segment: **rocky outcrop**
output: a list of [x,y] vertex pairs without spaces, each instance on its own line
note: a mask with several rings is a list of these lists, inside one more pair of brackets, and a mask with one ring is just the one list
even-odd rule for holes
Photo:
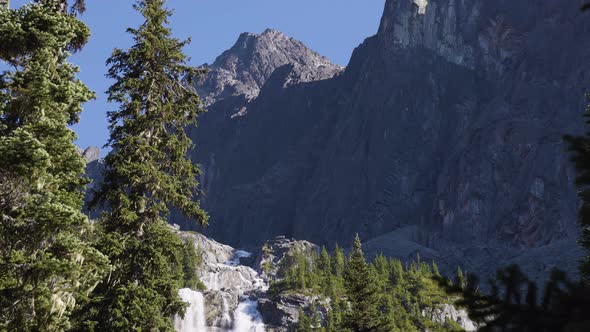
[[273,280],[281,276],[281,268],[292,263],[291,260],[297,252],[307,255],[310,255],[312,251],[320,252],[318,246],[310,242],[292,239],[288,239],[284,236],[277,236],[264,244],[256,262],[257,269],[259,270],[262,278],[268,281]]
[[[326,319],[329,308],[329,303],[325,302],[320,302],[318,298],[301,294],[281,294],[272,299],[265,297],[258,299],[259,309],[267,326],[267,331],[280,332],[294,332],[300,319],[299,310],[302,309],[304,314],[310,317],[319,314],[320,321],[324,324]],[[312,312],[312,303],[314,305],[316,312]]]
[[464,309],[458,309],[451,305],[447,304],[443,304],[435,308],[427,308],[422,310],[422,315],[430,320],[443,326],[448,322],[453,322],[458,324],[463,329],[468,332],[476,331],[478,328],[474,323],[469,317],[467,311]]
[[[218,57],[212,65],[203,65],[209,71],[205,78],[197,83],[197,89],[206,106],[210,106],[222,100],[232,97],[241,97],[245,100],[251,100],[257,97],[263,87],[276,70],[286,65],[295,67],[297,73],[292,75],[290,79],[283,82],[283,87],[302,82],[309,82],[329,78],[341,72],[343,68],[330,62],[329,60],[308,48],[302,43],[275,30],[267,29],[262,34],[242,33],[233,47]],[[243,116],[244,114],[235,113],[231,116]]]
[[206,326],[219,328],[223,330],[230,330],[235,325],[236,315],[236,310],[241,301],[254,294],[263,293],[267,287],[256,271],[246,266],[240,264],[240,259],[251,255],[246,252],[235,249],[227,245],[222,244],[199,233],[178,231],[175,227],[175,232],[183,241],[193,243],[196,254],[200,256],[201,264],[195,268],[199,278],[207,288],[203,293],[204,299],[205,321]]
[[[311,317],[316,313],[310,312],[313,304],[321,319],[325,318],[329,309],[329,303],[322,302],[318,296],[312,296],[295,293],[283,293],[274,295],[271,297],[265,293],[260,293],[257,300],[259,310],[267,327],[267,331],[286,332],[295,331],[299,318],[299,310],[302,309],[305,314]],[[264,244],[258,255],[256,263],[261,277],[269,282],[278,280],[284,277],[287,267],[292,266],[293,262],[293,258],[296,253],[300,253],[310,258],[313,251],[318,252],[319,248],[314,244],[307,241],[289,239],[284,236],[277,236]]]
[[[481,261],[491,270],[507,260],[518,260],[521,255],[568,242],[565,260],[575,262],[576,215],[577,203],[574,176],[561,135],[581,132],[585,89],[590,83],[590,67],[585,59],[590,50],[590,41],[584,37],[590,23],[574,6],[558,0],[486,1],[443,0],[437,1],[387,0],[379,32],[356,49],[345,71],[325,63],[320,57],[275,32],[241,36],[237,45],[223,55],[199,88],[210,110],[191,133],[198,147],[192,158],[202,164],[203,205],[211,214],[211,226],[203,232],[231,245],[258,245],[280,233],[322,244],[349,243],[357,231],[365,241],[414,226],[412,241],[422,250],[443,253],[448,262]],[[324,63],[324,69],[312,74],[316,63]],[[535,256],[543,266],[549,257]],[[179,217],[174,222],[187,227]]]

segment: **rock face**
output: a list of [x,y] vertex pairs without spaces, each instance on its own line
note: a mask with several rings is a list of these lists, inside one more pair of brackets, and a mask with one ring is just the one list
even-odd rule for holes
[[[301,308],[307,316],[312,316],[316,313],[311,311],[312,303],[316,303],[316,309],[320,314],[320,318],[325,321],[330,305],[324,301],[320,301],[320,297],[301,294],[282,293],[271,296],[265,293],[260,293],[257,300],[259,310],[266,325],[267,331],[280,332],[288,332],[295,331],[299,320],[299,309]],[[256,265],[262,278],[268,282],[278,280],[284,277],[286,271],[285,267],[293,265],[293,256],[298,252],[310,257],[313,251],[319,252],[319,247],[312,243],[302,240],[289,239],[284,236],[278,236],[265,243],[257,256]]]
[[309,82],[332,77],[343,69],[339,66],[332,64],[329,60],[308,48],[302,43],[287,36],[277,30],[267,29],[262,34],[242,33],[233,47],[218,57],[212,65],[204,65],[209,71],[207,76],[197,84],[198,91],[205,104],[209,106],[224,99],[240,96],[247,100],[256,98],[267,81],[276,70],[286,65],[297,67],[299,72],[295,81],[285,83]]
[[[356,49],[345,71],[279,33],[270,30],[259,36],[244,34],[234,47],[212,64],[212,72],[199,87],[209,110],[191,134],[198,146],[193,159],[202,164],[203,205],[211,214],[211,226],[203,232],[231,245],[254,245],[280,234],[330,245],[336,242],[349,243],[357,231],[365,241],[414,226],[410,242],[446,257],[449,262],[478,261],[491,269],[508,260],[517,260],[526,252],[549,252],[557,245],[567,249],[562,258],[575,263],[576,214],[577,202],[573,168],[569,162],[562,134],[581,132],[585,90],[590,82],[590,41],[585,37],[590,21],[577,11],[576,5],[557,0],[536,1],[532,0],[445,0],[431,1],[387,0],[379,31]],[[548,258],[541,254],[533,258],[542,261]],[[179,217],[172,221],[187,227]]]
[[277,275],[282,265],[291,263],[288,260],[293,258],[297,252],[308,255],[310,255],[313,250],[319,253],[319,247],[316,245],[307,241],[288,239],[284,236],[277,236],[264,244],[256,262],[257,269],[259,270],[263,279],[268,281],[277,279]]
[[467,311],[464,309],[458,309],[453,306],[448,304],[444,304],[436,308],[427,308],[422,311],[422,315],[428,318],[434,322],[443,325],[448,321],[451,321],[456,323],[463,328],[467,332],[477,331],[477,327],[474,323],[469,317]]
[[[207,289],[203,292],[204,304],[204,325],[210,330],[228,331],[241,328],[239,305],[253,296],[264,293],[268,287],[258,275],[256,271],[249,267],[240,264],[241,258],[250,256],[250,254],[215,241],[199,233],[175,230],[176,234],[185,242],[189,241],[194,245],[195,251],[200,256],[202,264],[196,268],[197,274]],[[258,314],[255,309],[255,313],[248,312],[245,318],[246,323],[245,327],[253,327],[254,322],[248,320],[257,318],[247,315]]]

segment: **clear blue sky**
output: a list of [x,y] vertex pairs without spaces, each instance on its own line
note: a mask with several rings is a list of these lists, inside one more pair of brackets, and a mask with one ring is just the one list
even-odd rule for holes
[[[213,62],[214,58],[233,45],[240,33],[245,32],[259,33],[268,28],[274,28],[302,41],[310,47],[338,64],[346,65],[353,49],[366,38],[376,33],[382,13],[385,0],[168,0],[168,7],[175,10],[172,20],[173,31],[178,38],[192,37],[193,43],[184,50],[192,59],[191,64],[196,65]],[[87,11],[81,18],[92,28],[92,38],[82,52],[74,56],[72,61],[81,67],[80,78],[97,93],[97,100],[87,103],[79,124],[74,127],[79,137],[77,144],[81,147],[105,145],[108,136],[106,117],[106,111],[117,106],[108,104],[104,94],[110,83],[104,76],[106,71],[105,62],[114,47],[124,48],[130,45],[130,39],[124,30],[130,26],[137,26],[141,21],[137,13],[132,10],[132,0],[87,0]],[[24,0],[11,0],[13,8],[29,2]]]

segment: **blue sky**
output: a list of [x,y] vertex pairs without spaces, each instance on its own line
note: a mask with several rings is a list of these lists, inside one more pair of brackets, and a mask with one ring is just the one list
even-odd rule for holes
[[[175,10],[172,20],[173,31],[178,38],[192,37],[193,43],[184,50],[192,59],[190,64],[197,65],[213,62],[214,58],[233,45],[240,33],[245,32],[259,33],[268,28],[277,29],[301,41],[338,64],[346,65],[354,48],[377,31],[385,0],[168,0],[168,7]],[[124,30],[130,26],[137,26],[141,21],[137,13],[132,10],[132,0],[87,0],[87,11],[81,18],[92,28],[92,36],[89,43],[81,53],[75,55],[72,61],[81,67],[80,78],[97,93],[97,100],[87,103],[79,124],[73,127],[79,136],[77,143],[80,147],[105,145],[108,136],[106,111],[117,106],[107,103],[104,93],[111,83],[104,76],[106,71],[105,62],[114,47],[124,48],[130,45],[130,39]],[[24,0],[11,0],[13,8],[29,2]]]

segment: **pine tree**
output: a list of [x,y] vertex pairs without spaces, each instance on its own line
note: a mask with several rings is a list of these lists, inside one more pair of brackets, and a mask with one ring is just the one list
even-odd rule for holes
[[15,70],[0,75],[0,271],[0,330],[28,330],[60,331],[71,327],[70,315],[75,304],[85,301],[87,295],[108,270],[108,259],[88,243],[93,235],[93,226],[82,212],[83,192],[86,182],[83,176],[85,163],[73,143],[76,137],[68,126],[77,122],[84,103],[95,96],[76,76],[78,68],[67,62],[71,51],[81,48],[89,36],[89,29],[74,16],[66,15],[56,10],[54,1],[40,1],[14,10],[0,10],[0,58],[10,63]]
[[299,318],[297,323],[296,332],[312,332],[311,324],[312,324],[311,318],[307,316],[301,307],[298,310]]
[[370,269],[364,257],[360,239],[357,234],[354,242],[354,246],[344,271],[344,282],[347,298],[351,305],[351,309],[348,313],[347,311],[343,326],[355,332],[368,332],[389,331],[391,324],[389,320],[389,316],[382,312],[383,303],[383,299],[380,294],[379,285],[374,272]]
[[195,252],[195,246],[194,242],[190,238],[183,244],[183,265],[184,283],[184,287],[188,288],[201,290],[205,290],[204,284],[199,280],[196,269],[198,267],[202,264],[202,258],[200,254],[201,249],[197,247],[197,252]]
[[323,293],[328,293],[330,289],[331,279],[332,275],[331,274],[331,259],[326,249],[323,245],[321,251],[318,261],[317,266],[317,270],[319,275],[320,281],[320,288]]
[[208,218],[194,199],[198,186],[197,177],[200,171],[187,157],[193,144],[185,131],[186,126],[195,125],[198,114],[202,112],[200,99],[189,80],[202,74],[199,70],[186,65],[187,58],[181,50],[189,41],[180,41],[172,37],[168,25],[171,12],[165,8],[165,0],[142,0],[135,3],[134,8],[142,14],[145,20],[139,28],[127,30],[133,35],[134,45],[126,51],[117,49],[106,63],[111,66],[107,75],[116,82],[108,89],[109,101],[119,104],[119,109],[108,113],[111,135],[109,142],[112,151],[105,159],[104,182],[94,201],[109,208],[102,218],[104,237],[100,247],[110,257],[115,269],[108,279],[99,285],[93,297],[94,303],[84,310],[86,327],[97,331],[110,330],[172,330],[172,316],[183,313],[185,305],[178,296],[178,288],[183,287],[183,244],[166,224],[171,206],[183,212],[185,216],[205,225]]
[[434,260],[432,262],[432,272],[434,277],[441,277],[441,275],[438,266]]
[[344,269],[345,261],[345,257],[343,252],[340,247],[336,244],[334,251],[332,262],[332,273],[336,276],[342,276],[343,271]]
[[459,268],[458,266],[457,271],[454,282],[456,287],[457,287],[460,289],[465,289],[465,277],[462,270],[459,265]]
[[[582,246],[585,250],[586,254],[580,266],[580,270],[582,278],[586,284],[590,286],[590,132],[585,135],[577,137],[567,136],[565,138],[569,145],[569,149],[572,153],[572,160],[576,166],[577,172],[576,183],[579,187],[579,191],[578,195],[582,203],[578,213],[578,222],[581,228],[581,237],[579,241]],[[590,104],[586,109],[585,117],[590,118]],[[586,96],[590,100],[590,93]],[[586,123],[590,124],[590,120],[587,120]]]

